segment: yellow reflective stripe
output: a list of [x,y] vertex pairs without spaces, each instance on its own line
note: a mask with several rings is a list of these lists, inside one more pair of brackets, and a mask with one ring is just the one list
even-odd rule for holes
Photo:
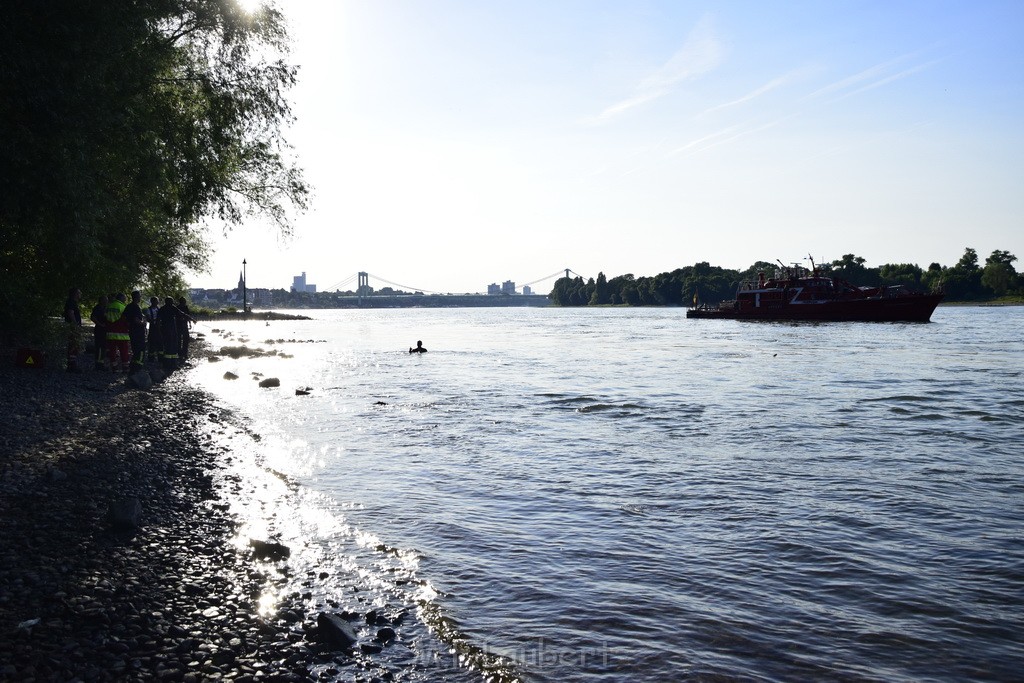
[[113,332],[108,332],[106,337],[108,341],[112,340],[117,341],[130,341],[130,337],[127,333]]
[[110,322],[115,322],[120,319],[126,307],[126,305],[118,301],[116,301],[108,305],[105,314],[106,319]]

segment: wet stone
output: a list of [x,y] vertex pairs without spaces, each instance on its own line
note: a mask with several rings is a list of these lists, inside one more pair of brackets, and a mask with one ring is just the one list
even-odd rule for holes
[[[129,390],[122,377],[96,372],[83,376],[27,375],[0,363],[0,415],[0,451],[5,455],[0,474],[0,514],[7,543],[0,543],[0,634],[0,680],[51,680],[284,681],[312,680],[309,670],[326,662],[345,672],[343,680],[371,680],[380,669],[357,662],[367,654],[351,655],[366,608],[339,617],[347,646],[320,643],[325,630],[306,614],[304,600],[297,592],[282,601],[282,613],[263,619],[256,603],[267,588],[288,584],[280,565],[271,568],[256,560],[255,548],[237,549],[233,542],[239,530],[236,499],[250,494],[248,479],[226,470],[250,456],[220,445],[223,438],[258,439],[258,426],[247,425],[188,384],[188,372],[175,373],[149,391]],[[131,535],[112,532],[109,502],[134,499],[139,504]],[[339,609],[352,608],[351,598],[370,592],[351,581],[321,600]],[[384,647],[378,658],[396,662],[399,649],[368,641],[369,648]],[[320,592],[314,579],[327,580],[335,574],[315,568],[307,592]],[[290,556],[288,547],[278,544],[273,561]],[[18,624],[40,620],[20,630]]]

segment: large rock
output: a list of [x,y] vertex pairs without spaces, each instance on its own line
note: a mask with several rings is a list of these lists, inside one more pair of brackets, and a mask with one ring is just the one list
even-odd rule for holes
[[153,379],[147,371],[143,369],[136,372],[130,375],[127,381],[129,385],[142,390],[147,390],[153,387]]
[[280,380],[277,378],[267,378],[260,381],[259,384],[260,388],[278,387],[280,386]]
[[137,530],[141,527],[142,506],[138,498],[134,497],[130,497],[111,501],[109,508],[109,517],[112,528],[117,531],[122,531],[129,532]]
[[288,558],[290,555],[290,549],[286,546],[280,543],[263,541],[255,539],[250,539],[250,545],[253,549],[256,558],[262,560],[267,560],[276,561]]
[[353,627],[337,615],[324,612],[318,615],[317,623],[321,640],[326,643],[345,650],[350,649],[358,643],[358,637]]

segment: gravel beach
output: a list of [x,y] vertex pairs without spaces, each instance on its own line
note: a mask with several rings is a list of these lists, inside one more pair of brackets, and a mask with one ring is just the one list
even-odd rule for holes
[[[169,681],[439,680],[464,679],[467,672],[449,664],[430,672],[402,643],[402,622],[383,615],[313,609],[299,594],[281,595],[268,615],[258,601],[269,585],[287,575],[287,549],[237,543],[238,520],[232,518],[228,497],[245,493],[222,472],[233,454],[215,438],[219,430],[239,429],[235,416],[189,385],[183,369],[145,391],[127,387],[124,375],[89,369],[79,374],[65,373],[59,360],[40,370],[14,366],[14,349],[0,349],[0,499],[0,679],[16,681],[164,680]],[[202,342],[191,362],[205,362]]]

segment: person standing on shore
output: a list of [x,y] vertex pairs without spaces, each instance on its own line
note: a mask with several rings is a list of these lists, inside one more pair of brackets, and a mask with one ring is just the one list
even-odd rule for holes
[[79,303],[82,293],[77,287],[72,287],[69,291],[68,298],[65,303],[63,316],[68,328],[67,363],[67,372],[80,373],[81,369],[78,365],[78,358],[81,348],[81,331],[82,321]]
[[128,373],[129,368],[129,326],[128,319],[124,314],[126,307],[126,297],[124,293],[117,293],[109,303],[106,312],[106,327],[108,362],[111,371],[118,372],[117,358],[120,357],[120,372]]
[[189,331],[190,326],[193,321],[185,297],[180,297],[178,301],[177,310],[179,316],[177,323],[179,337],[178,350],[179,357],[183,360],[187,359],[190,340]]
[[94,369],[98,370],[103,369],[103,365],[106,343],[106,309],[109,303],[108,296],[101,295],[96,306],[93,307],[90,315],[90,319],[94,324],[94,344],[95,348]]
[[162,349],[161,360],[165,370],[170,371],[178,367],[178,344],[180,340],[177,325],[179,315],[173,297],[167,297],[163,306],[159,309],[158,318]]
[[150,305],[145,311],[146,319],[149,327],[147,357],[150,362],[156,361],[160,358],[161,342],[161,335],[158,325],[159,305],[159,301],[156,296],[152,296],[150,300]]
[[131,350],[131,368],[132,372],[142,369],[145,356],[146,338],[146,320],[140,304],[141,300],[141,292],[136,290],[131,293],[131,303],[127,305],[124,311],[124,316],[127,320]]

